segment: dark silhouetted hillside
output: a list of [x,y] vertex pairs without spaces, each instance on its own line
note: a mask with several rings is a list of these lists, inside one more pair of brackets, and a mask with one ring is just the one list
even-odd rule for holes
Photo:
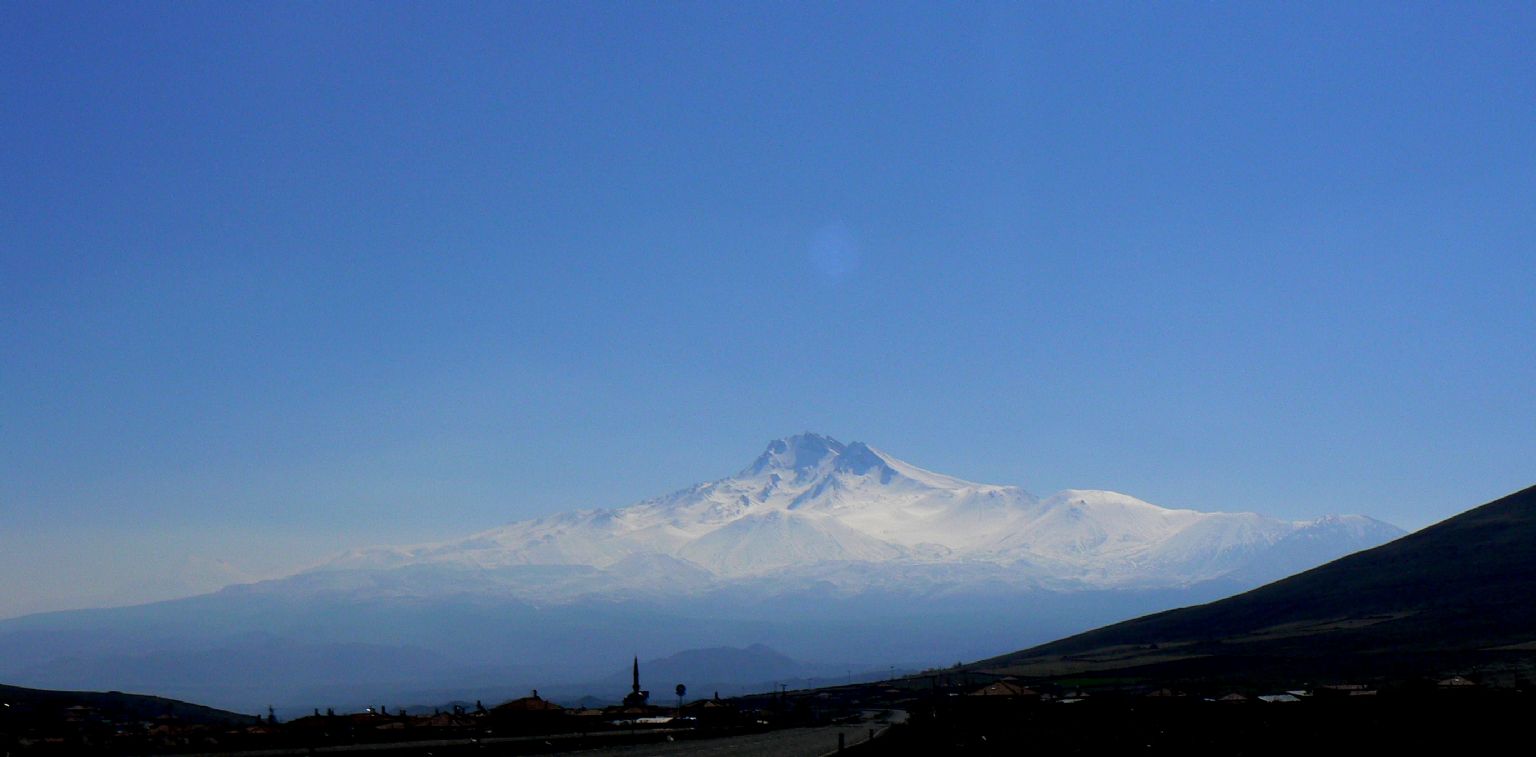
[[1505,497],[1394,541],[1219,602],[1146,616],[982,662],[970,667],[1053,676],[1087,672],[1130,671],[1147,676],[1171,678],[1306,675],[1428,675],[1445,669],[1487,665],[1526,666],[1536,654],[1536,486]]
[[162,697],[113,692],[54,691],[0,685],[0,703],[8,705],[14,717],[46,720],[59,715],[69,708],[89,708],[106,720],[122,722],[151,720],[168,716],[183,722],[225,726],[254,724],[259,719],[253,715],[245,715]]

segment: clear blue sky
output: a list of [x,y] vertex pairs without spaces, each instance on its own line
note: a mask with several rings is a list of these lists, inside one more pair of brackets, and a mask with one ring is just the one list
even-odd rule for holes
[[1530,3],[484,3],[9,3],[0,9],[0,615],[155,598],[283,571],[352,545],[441,539],[560,509],[617,506],[739,470],[772,438],[808,429],[870,443],[926,468],[1045,493],[1067,487],[1116,489],[1159,504],[1299,517],[1361,511],[1413,529],[1536,481],[1536,9]]

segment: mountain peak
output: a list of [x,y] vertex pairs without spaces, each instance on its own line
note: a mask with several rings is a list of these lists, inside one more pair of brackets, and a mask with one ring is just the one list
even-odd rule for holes
[[792,471],[802,475],[817,469],[826,461],[839,455],[846,449],[846,445],[828,436],[808,432],[771,441],[765,450],[744,473],[752,475],[757,475],[773,470]]
[[836,461],[836,467],[840,470],[845,470],[858,475],[863,475],[877,469],[884,473],[892,470],[888,460],[878,452],[862,442],[853,442],[846,446]]

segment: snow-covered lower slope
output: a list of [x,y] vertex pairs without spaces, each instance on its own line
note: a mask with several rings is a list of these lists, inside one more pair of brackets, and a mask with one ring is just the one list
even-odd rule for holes
[[544,582],[508,579],[495,584],[507,590],[544,599],[602,593],[617,585],[694,593],[727,584],[766,585],[779,576],[789,585],[814,578],[843,592],[907,584],[955,588],[968,582],[1061,589],[1183,586],[1216,578],[1267,575],[1265,559],[1273,552],[1287,568],[1303,568],[1398,537],[1400,529],[1363,516],[1330,516],[1314,521],[1283,521],[1249,513],[1209,513],[1161,507],[1110,491],[1068,490],[1040,499],[1017,487],[973,483],[918,468],[862,443],[844,444],[825,436],[808,433],[774,441],[757,460],[736,475],[614,510],[581,511],[521,522],[440,544],[362,549],[338,557],[321,572],[391,569],[435,565],[458,577],[475,571],[527,578],[516,566],[587,566],[589,580],[570,582],[562,592]]

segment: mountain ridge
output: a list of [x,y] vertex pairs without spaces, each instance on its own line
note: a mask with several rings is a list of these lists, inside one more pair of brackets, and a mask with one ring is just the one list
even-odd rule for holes
[[1020,585],[1091,588],[1187,585],[1247,569],[1274,545],[1300,534],[1328,533],[1335,550],[1371,546],[1401,534],[1401,529],[1365,516],[1328,516],[1310,521],[1286,521],[1253,514],[1164,508],[1114,491],[1068,489],[1040,499],[1020,487],[970,482],[914,466],[863,442],[844,443],[825,435],[806,432],[770,442],[764,452],[734,476],[701,483],[621,508],[572,511],[514,523],[454,540],[421,545],[372,547],[342,554],[318,570],[390,568],[424,564],[457,564],[481,569],[518,565],[583,565],[605,570],[637,555],[665,556],[724,581],[751,579],[829,562],[926,565],[982,562],[1007,568]]

